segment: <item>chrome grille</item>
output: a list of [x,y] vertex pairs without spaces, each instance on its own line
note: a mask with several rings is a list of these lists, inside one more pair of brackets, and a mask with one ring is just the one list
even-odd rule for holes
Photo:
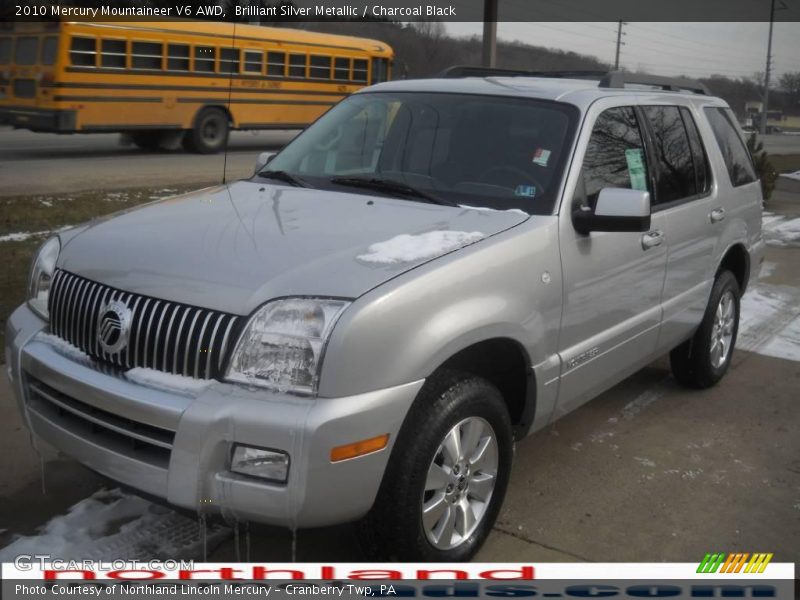
[[[123,368],[144,367],[205,380],[221,376],[227,351],[238,330],[240,318],[234,315],[129,293],[72,274],[62,270],[55,270],[49,300],[51,332],[95,358]],[[131,311],[131,324],[127,345],[118,352],[110,354],[101,347],[97,334],[97,321],[100,310],[111,301],[122,301]]]

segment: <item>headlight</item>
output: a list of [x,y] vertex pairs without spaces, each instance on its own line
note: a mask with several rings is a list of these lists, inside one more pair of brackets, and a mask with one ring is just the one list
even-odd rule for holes
[[321,299],[289,298],[271,302],[265,305],[254,314],[242,333],[233,353],[227,373],[228,380],[270,387],[285,391],[311,394],[316,391],[323,352],[332,328],[342,312],[350,303],[343,300]]
[[58,237],[52,237],[41,246],[33,262],[30,276],[28,294],[28,303],[31,309],[45,319],[49,319],[48,305],[49,293],[57,259],[59,255],[61,246]]

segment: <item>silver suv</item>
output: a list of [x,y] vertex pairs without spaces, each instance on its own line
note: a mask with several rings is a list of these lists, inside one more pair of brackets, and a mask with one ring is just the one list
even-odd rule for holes
[[343,100],[274,157],[263,157],[253,178],[156,203],[59,233],[43,245],[32,267],[28,302],[8,320],[7,365],[20,408],[37,444],[44,441],[115,481],[183,508],[239,521],[259,521],[298,529],[359,520],[369,552],[391,559],[456,561],[471,558],[492,528],[508,485],[514,441],[546,426],[667,352],[677,381],[694,388],[711,387],[726,373],[736,339],[740,297],[762,259],[761,190],[731,109],[693,81],[608,74],[597,78],[460,69],[437,79],[384,83]]

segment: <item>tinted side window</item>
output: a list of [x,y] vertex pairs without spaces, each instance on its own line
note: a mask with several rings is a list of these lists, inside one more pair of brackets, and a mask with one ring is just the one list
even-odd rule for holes
[[32,65],[37,63],[38,59],[38,52],[39,40],[35,37],[18,37],[16,41],[15,54],[15,64],[20,65]]
[[12,40],[10,36],[2,36],[0,39],[0,64],[7,64],[10,62],[11,52]]
[[194,70],[201,72],[215,72],[215,56],[216,52],[214,47],[198,46],[194,46]]
[[268,52],[267,59],[267,74],[274,76],[284,76],[285,72],[285,54],[277,52]]
[[126,43],[124,40],[115,40],[101,39],[101,64],[103,67],[118,68],[126,68],[126,58],[127,60]]
[[632,107],[621,107],[605,110],[596,120],[582,165],[581,181],[576,192],[576,200],[593,207],[601,189],[609,187],[615,188],[636,189],[646,191],[648,187],[646,158],[640,129],[636,114]]
[[722,108],[706,107],[705,112],[714,133],[728,171],[733,186],[740,186],[753,182],[757,179],[750,155],[741,137],[733,124],[728,110]]
[[70,59],[72,65],[81,66],[95,66],[96,44],[95,38],[73,37],[71,42]]
[[709,191],[711,184],[710,168],[705,150],[693,116],[688,108],[681,107],[680,110],[689,139],[695,171],[697,193],[701,195],[705,194]]
[[654,160],[658,163],[656,202],[662,204],[696,195],[696,181],[692,156],[688,137],[678,107],[674,106],[648,106],[643,108],[652,129],[655,154]]
[[161,43],[151,42],[132,42],[132,67],[143,69],[162,69],[162,57],[163,49]]
[[42,43],[42,49],[41,64],[46,65],[53,65],[56,60],[58,44],[58,37],[45,37]]
[[334,79],[339,80],[345,80],[345,81],[350,79],[350,58],[337,57],[335,58],[334,73]]
[[189,71],[190,62],[189,58],[190,54],[190,50],[188,45],[178,44],[168,44],[168,57],[167,68],[170,70]]

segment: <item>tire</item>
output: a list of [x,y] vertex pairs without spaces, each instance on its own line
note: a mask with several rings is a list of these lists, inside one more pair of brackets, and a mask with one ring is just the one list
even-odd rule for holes
[[[498,389],[484,379],[457,372],[442,372],[428,380],[413,405],[400,431],[373,508],[360,524],[360,541],[370,560],[458,562],[470,559],[486,539],[497,517],[506,492],[513,455],[512,427],[506,406]],[[456,435],[471,452],[462,451],[461,460],[455,461],[448,451]],[[428,519],[423,517],[424,508],[431,509]],[[476,523],[470,523],[467,515],[472,515]]]
[[162,142],[163,132],[159,130],[148,130],[146,131],[138,131],[130,134],[130,138],[134,145],[141,149],[153,151],[159,149]]
[[730,366],[738,332],[740,309],[740,292],[738,282],[730,271],[722,271],[715,280],[702,322],[692,338],[673,349],[670,355],[671,370],[676,380],[683,386],[698,389],[708,388],[716,384],[725,374]]
[[230,128],[228,116],[224,111],[218,108],[206,108],[201,111],[195,119],[193,128],[185,133],[183,140],[183,147],[189,151],[204,154],[212,154],[222,151],[227,143]]

